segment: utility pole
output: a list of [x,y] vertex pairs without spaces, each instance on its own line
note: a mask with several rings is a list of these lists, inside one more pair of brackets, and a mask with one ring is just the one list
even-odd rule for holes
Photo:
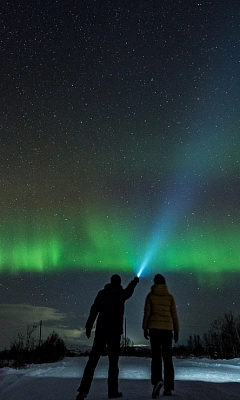
[[40,322],[40,330],[39,343],[39,348],[41,346],[42,334],[42,319]]
[[127,342],[127,338],[126,333],[127,335],[126,324],[126,316],[125,318],[125,335],[124,333],[125,337],[124,345],[125,349],[125,354],[126,352]]

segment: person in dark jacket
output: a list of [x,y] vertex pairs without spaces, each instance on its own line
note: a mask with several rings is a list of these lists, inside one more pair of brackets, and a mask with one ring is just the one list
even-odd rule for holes
[[[150,341],[152,357],[151,368],[151,382],[153,386],[152,398],[157,398],[161,388],[164,384],[163,396],[171,396],[174,389],[174,369],[172,359],[172,337],[177,344],[179,333],[179,323],[175,301],[173,295],[169,293],[165,279],[161,274],[157,274],[154,278],[154,284],[151,289],[146,298],[144,309],[144,313],[142,327],[144,331],[144,337],[148,340],[150,336]],[[163,381],[162,358],[164,363],[164,379]]]
[[93,325],[97,317],[95,336],[91,352],[89,356],[78,391],[79,393],[76,400],[81,400],[86,398],[90,388],[98,361],[106,346],[108,347],[109,366],[108,373],[108,395],[110,399],[122,397],[122,393],[118,391],[118,379],[119,371],[118,364],[120,352],[120,345],[121,335],[123,334],[124,302],[131,297],[138,282],[139,282],[139,278],[135,277],[124,290],[121,284],[121,279],[119,275],[115,274],[111,278],[110,283],[106,284],[104,288],[99,291],[90,310],[90,314],[86,323],[86,334],[88,338],[90,338]]

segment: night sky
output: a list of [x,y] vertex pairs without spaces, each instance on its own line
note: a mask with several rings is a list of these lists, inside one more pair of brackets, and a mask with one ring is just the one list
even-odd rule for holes
[[185,343],[188,335],[205,333],[213,320],[229,311],[240,315],[240,93],[240,4],[235,0],[202,1],[198,0],[150,0],[16,1],[10,0],[1,5],[0,66],[1,108],[0,113],[0,349],[10,344],[20,332],[26,332],[27,324],[43,322],[43,340],[53,329],[69,344],[92,344],[86,337],[84,326],[93,300],[114,273],[120,273],[123,287],[141,271],[140,282],[131,298],[126,304],[127,335],[136,344],[147,343],[143,337],[141,326],[144,302],[156,273],[162,273],[177,304],[181,330],[179,343]]

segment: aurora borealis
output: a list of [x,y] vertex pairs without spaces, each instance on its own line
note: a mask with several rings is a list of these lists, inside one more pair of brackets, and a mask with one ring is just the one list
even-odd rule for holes
[[[127,271],[136,271],[145,255],[144,246],[147,242],[147,237],[151,237],[151,231],[143,238],[144,233],[129,232],[129,227],[123,223],[121,219],[108,216],[107,221],[101,221],[97,215],[92,222],[91,218],[83,224],[84,218],[74,221],[74,239],[69,233],[73,228],[72,222],[65,221],[62,225],[60,221],[55,221],[56,227],[52,230],[45,225],[25,234],[20,223],[19,232],[16,226],[11,230],[11,234],[2,239],[1,265],[3,271],[16,272],[28,271],[32,273],[58,271],[69,268],[93,270],[94,271],[108,269]],[[159,246],[152,255],[155,264],[166,270],[177,270],[204,273],[226,272],[232,269],[236,271],[239,258],[237,229],[233,225],[231,219],[215,226],[215,221],[199,221],[196,228],[194,214],[188,219],[186,231],[182,230],[182,224],[180,229],[175,229],[164,241],[164,231],[162,235],[162,245],[159,235],[156,242]],[[64,233],[57,234],[57,227],[64,225]],[[151,254],[149,262],[151,263]]]
[[[99,183],[96,177],[92,187],[87,187],[82,196],[76,180],[72,183],[77,187],[64,188],[65,183],[56,180],[56,186],[47,186],[48,181],[44,181],[44,193],[38,200],[35,190],[26,179],[25,193],[17,185],[12,205],[7,207],[1,228],[1,254],[0,263],[1,269],[13,272],[25,270],[40,272],[54,271],[71,268],[99,270],[106,269],[118,269],[135,272],[148,252],[148,246],[154,247],[148,259],[166,270],[190,270],[197,273],[225,272],[231,268],[238,269],[238,208],[237,141],[228,145],[230,138],[223,136],[219,142],[217,136],[215,146],[208,147],[210,140],[203,144],[196,136],[196,143],[192,144],[190,154],[179,155],[171,171],[159,173],[163,178],[163,185],[157,171],[149,176],[147,171],[135,180],[126,176],[126,186],[131,186],[127,191],[122,175],[127,175],[127,170],[121,170],[121,163],[108,184],[101,184],[97,194],[96,187]],[[40,191],[43,182],[39,182],[39,188],[36,183],[31,184]],[[63,171],[60,179],[67,179]],[[138,163],[143,163],[144,152]],[[70,164],[74,176],[77,173]],[[232,165],[226,163],[230,157]],[[72,201],[72,193],[76,198]],[[30,179],[34,179],[34,172]],[[115,178],[119,184],[115,184]]]
[[[124,285],[143,267],[139,289],[134,296],[142,305],[155,272],[164,272],[178,304],[183,335],[198,333],[204,318],[204,304],[212,304],[210,319],[230,309],[237,312],[239,303],[236,297],[240,271],[239,176],[240,164],[240,104],[239,99],[240,77],[239,5],[234,1],[198,2],[193,0],[190,5],[180,1],[106,1],[36,2],[26,0],[21,3],[10,1],[3,5],[1,49],[0,169],[1,194],[0,199],[0,300],[4,307],[27,304],[30,315],[34,315],[34,307],[49,307],[49,327],[56,320],[67,320],[58,329],[69,340],[85,344],[83,329],[85,320],[78,319],[78,315],[86,315],[96,293],[109,279],[112,273],[121,273]],[[141,324],[142,310],[140,306],[129,328],[133,341],[142,342]],[[134,310],[134,300],[127,310],[128,318]],[[6,338],[0,337],[0,347]]]

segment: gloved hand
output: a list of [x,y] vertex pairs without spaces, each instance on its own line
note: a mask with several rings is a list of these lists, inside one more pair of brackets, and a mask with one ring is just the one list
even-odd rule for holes
[[139,277],[136,276],[133,280],[136,284],[139,283]]
[[174,331],[174,342],[177,343],[179,338],[179,333],[176,331]]
[[86,328],[86,335],[88,339],[91,337],[91,328],[87,327]]
[[144,337],[147,341],[149,338],[149,333],[148,329],[144,329]]

